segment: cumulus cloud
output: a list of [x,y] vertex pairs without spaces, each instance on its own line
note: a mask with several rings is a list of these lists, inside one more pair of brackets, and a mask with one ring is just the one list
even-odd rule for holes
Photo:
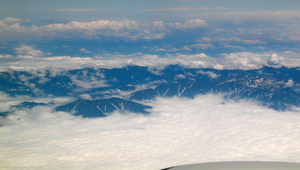
[[299,127],[300,117],[297,112],[278,112],[247,101],[234,102],[230,101],[224,101],[222,95],[207,94],[198,96],[193,99],[167,98],[159,98],[147,104],[154,106],[149,115],[139,115],[130,113],[122,114],[117,112],[105,118],[86,119],[79,117],[75,117],[63,112],[52,112],[51,107],[36,107],[30,110],[18,111],[4,119],[0,118],[11,125],[0,126],[1,142],[0,152],[5,154],[0,154],[0,163],[3,169],[104,169],[108,170],[123,169],[138,170],[142,169],[149,170],[154,170],[176,165],[217,161],[277,161],[300,162],[300,131]]
[[291,87],[295,86],[294,85],[294,81],[292,80],[288,80],[288,83],[287,81],[286,86]]
[[282,57],[276,56],[278,55],[274,53],[274,54],[271,55],[267,62],[269,65],[277,65],[281,63],[282,61]]
[[91,53],[91,51],[84,49],[86,48],[82,48],[78,51],[86,53]]
[[175,27],[174,28],[179,30],[192,29],[203,27],[207,27],[208,25],[204,20],[198,19],[192,19],[187,21],[183,24],[182,24],[178,22],[173,23],[175,24],[170,24],[171,27]]
[[33,47],[24,45],[20,45],[22,46],[14,49],[16,53],[20,55],[21,56],[26,56],[39,57],[43,55],[43,52],[39,50],[35,50]]

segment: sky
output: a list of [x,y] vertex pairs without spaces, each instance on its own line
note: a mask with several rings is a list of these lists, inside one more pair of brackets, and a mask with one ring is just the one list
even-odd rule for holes
[[[51,76],[59,75],[62,71],[84,68],[119,68],[130,65],[147,66],[152,71],[157,73],[168,65],[175,64],[189,68],[212,68],[220,70],[234,69],[250,70],[268,66],[276,68],[283,67],[300,67],[300,1],[296,0],[126,0],[100,1],[96,0],[0,0],[0,72],[25,71],[41,76],[45,70],[50,70]],[[217,161],[275,161],[300,162],[300,125],[299,108],[283,112],[267,108],[252,100],[230,101],[224,100],[224,94],[207,94],[197,96],[193,99],[175,97],[169,98],[157,98],[152,101],[141,101],[153,107],[148,115],[139,115],[132,113],[122,114],[117,111],[105,118],[96,118],[92,119],[77,117],[65,112],[54,111],[54,107],[76,100],[71,96],[10,96],[0,91],[0,111],[7,111],[12,106],[26,101],[53,102],[53,106],[40,106],[25,110],[19,110],[4,118],[0,116],[0,154],[0,167],[7,169],[96,169],[103,167],[107,169],[146,169],[153,170],[177,165]],[[83,94],[87,98],[91,97],[87,94]]]
[[0,52],[1,58],[9,58],[2,55],[12,55],[25,54],[24,50],[16,50],[22,47],[27,46],[40,51],[39,56],[47,57],[58,56],[84,57],[105,56],[118,53],[125,55],[136,53],[164,55],[169,54],[196,54],[202,52],[211,57],[220,57],[222,53],[250,52],[255,53],[273,52],[278,53],[299,53],[299,18],[300,14],[299,7],[299,1],[289,1],[273,0],[255,1],[215,0],[211,1],[175,0],[153,1],[84,1],[73,1],[69,0],[59,1],[10,1],[2,0],[0,4]]

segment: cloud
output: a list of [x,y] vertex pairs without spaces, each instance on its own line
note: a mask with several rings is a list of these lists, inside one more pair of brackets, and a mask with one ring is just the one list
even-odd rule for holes
[[22,20],[18,18],[10,17],[8,17],[2,20],[5,22],[21,22]]
[[88,94],[82,94],[79,96],[83,99],[88,99],[89,100],[93,98]]
[[35,57],[39,57],[43,55],[43,52],[42,51],[33,49],[33,47],[24,45],[20,45],[22,46],[14,49],[16,53],[20,55],[21,56],[28,56]]
[[277,65],[281,63],[282,61],[282,57],[276,56],[278,55],[274,53],[274,54],[271,55],[267,62],[269,65]]
[[288,80],[288,82],[286,84],[287,87],[293,87],[294,85],[294,81],[292,80]]
[[100,12],[105,10],[102,9],[82,9],[84,8],[80,9],[75,9],[69,8],[67,9],[55,9],[52,11],[67,12]]
[[6,59],[13,58],[13,56],[11,55],[3,54],[5,55],[0,55],[0,59]]
[[198,44],[191,45],[188,47],[192,48],[203,49],[213,48],[214,46],[211,44],[204,44],[200,43]]
[[75,117],[63,112],[53,112],[50,107],[36,107],[30,110],[18,111],[2,120],[11,125],[0,126],[1,142],[0,152],[5,154],[0,154],[0,163],[2,168],[7,169],[63,169],[104,169],[109,170],[122,169],[141,170],[139,169],[152,170],[159,169],[176,165],[217,161],[277,161],[300,162],[300,131],[299,127],[300,117],[297,112],[278,112],[247,101],[233,102],[224,100],[221,95],[208,94],[198,96],[194,99],[164,98],[158,98],[150,103],[153,107],[149,115],[140,115],[131,113],[121,114],[117,112],[105,118],[86,119],[79,117]]
[[186,76],[182,74],[177,74],[179,75],[175,75],[175,79],[185,79],[186,77]]
[[267,44],[266,42],[259,40],[252,40],[244,39],[236,37],[232,37],[226,38],[219,37],[219,38],[214,39],[217,41],[235,42],[242,43],[249,45],[254,44]]
[[166,35],[170,34],[172,29],[177,29],[181,30],[190,29],[196,29],[202,27],[207,27],[207,23],[203,20],[197,19],[188,20],[182,24],[178,22],[165,24],[163,21],[155,21],[150,23],[135,21],[126,20],[118,21],[102,20],[86,22],[72,21],[66,24],[58,23],[44,25],[38,26],[33,25],[31,26],[23,26],[19,23],[14,23],[10,24],[0,20],[0,32],[3,37],[10,38],[18,38],[27,36],[31,38],[45,38],[49,37],[62,38],[74,38],[95,39],[116,38],[120,38],[126,40],[131,40],[133,41],[143,39],[147,40],[160,39],[164,38]]
[[227,48],[241,49],[246,49],[244,47],[233,45],[223,44],[222,47]]
[[29,19],[22,20],[18,18],[12,17],[6,17],[8,18],[3,18],[5,19],[1,20],[7,23],[11,23],[26,22],[31,22],[31,20]]
[[182,11],[200,10],[224,10],[227,8],[221,7],[217,7],[211,8],[207,7],[197,8],[185,7],[181,7],[179,8],[163,8],[147,9],[141,9],[138,11],[143,12],[148,11],[163,12],[167,12]]
[[267,21],[276,22],[290,20],[299,20],[300,10],[254,10],[250,11],[208,11],[204,12],[200,11],[195,14],[195,13],[188,14],[192,17],[196,15],[197,17],[202,18],[206,20],[218,20],[218,21],[222,20],[222,21],[226,20],[232,22],[238,21],[241,22],[248,22]]
[[7,33],[3,36],[14,38],[17,36],[14,34],[23,35],[27,35],[32,38],[36,37],[43,38],[49,37],[66,38],[71,34],[73,38],[78,37],[89,39],[99,39],[107,37],[116,37],[133,40],[140,39],[145,39],[149,40],[154,39],[160,39],[164,37],[166,33],[162,32],[164,29],[163,22],[157,21],[150,23],[141,23],[138,21],[132,21],[126,20],[120,21],[98,20],[99,21],[82,22],[76,21],[72,21],[66,24],[57,23],[39,26],[21,26],[20,23],[11,24],[7,24],[1,20],[0,25],[0,32]]
[[[20,55],[16,56],[1,55],[6,57],[0,57],[1,62],[0,65],[0,70],[5,71],[12,69],[15,70],[52,70],[54,75],[58,72],[64,70],[77,69],[85,67],[98,68],[118,68],[131,65],[145,66],[151,68],[161,69],[168,65],[172,65],[177,64],[185,67],[194,68],[212,68],[221,70],[226,69],[241,69],[246,70],[262,68],[264,65],[274,67],[279,67],[283,66],[288,67],[299,67],[300,65],[299,53],[284,53],[286,52],[278,53],[252,53],[248,52],[232,53],[224,53],[219,56],[221,57],[211,57],[203,53],[191,54],[181,54],[183,53],[167,54],[160,56],[151,54],[135,53],[125,55],[121,54],[111,54],[107,53],[102,56],[86,57],[55,56],[40,57],[44,52],[36,50],[29,46],[23,45],[15,50]],[[184,49],[175,49],[179,51]],[[86,86],[90,85],[82,85],[82,87]]]
[[85,49],[86,48],[82,48],[78,51],[86,53],[90,53],[92,52]]
[[207,76],[211,78],[211,79],[215,79],[218,78],[219,75],[218,75],[211,71],[207,71],[207,72],[200,70],[201,71],[197,71],[197,73],[205,75],[209,75]]
[[186,45],[180,48],[175,48],[169,45],[161,48],[157,46],[151,47],[147,47],[143,46],[144,49],[149,49],[154,52],[170,52],[185,51],[191,51],[193,50],[188,47],[191,47]]
[[192,20],[187,20],[184,24],[178,23],[180,22],[175,22],[173,25],[171,22],[170,26],[176,28],[174,29],[182,30],[189,29],[193,29],[203,27],[207,27],[208,25],[204,20],[198,19],[190,19]]
[[79,87],[79,89],[75,89],[75,91],[83,91],[88,90],[92,88],[107,87],[111,86],[108,83],[107,85],[107,80],[105,80],[100,76],[95,75],[88,79],[84,76],[73,75],[69,77],[75,85]]

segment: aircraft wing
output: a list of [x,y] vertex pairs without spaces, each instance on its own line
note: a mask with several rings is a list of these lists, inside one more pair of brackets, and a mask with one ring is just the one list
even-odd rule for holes
[[300,163],[279,162],[274,162],[254,161],[238,161],[236,162],[216,162],[206,163],[194,164],[186,165],[171,167],[163,169],[161,170],[300,170]]

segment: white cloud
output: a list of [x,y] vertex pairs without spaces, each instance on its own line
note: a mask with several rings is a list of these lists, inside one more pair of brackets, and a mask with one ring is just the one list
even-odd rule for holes
[[219,37],[219,38],[214,39],[217,41],[235,42],[237,42],[246,44],[250,45],[251,44],[267,44],[266,42],[259,40],[252,40],[244,39],[236,37],[232,37],[226,38]]
[[206,42],[210,42],[211,40],[212,39],[208,37],[204,37],[200,40]]
[[282,57],[276,56],[278,55],[274,53],[274,54],[271,55],[267,62],[269,65],[277,65],[281,63],[282,61]]
[[102,9],[83,9],[85,8],[75,9],[70,8],[66,9],[56,9],[52,11],[67,12],[100,12],[105,10]]
[[[299,53],[267,53],[258,53],[242,52],[238,53],[222,54],[218,57],[210,57],[203,53],[189,55],[180,53],[172,54],[166,54],[163,56],[154,55],[139,53],[134,53],[125,55],[119,54],[111,54],[107,53],[102,56],[86,57],[55,56],[43,57],[36,57],[44,53],[42,51],[36,50],[29,46],[22,45],[20,48],[16,48],[16,52],[24,55],[13,56],[9,56],[10,60],[6,59],[8,57],[0,57],[1,62],[0,65],[0,70],[4,71],[12,69],[15,70],[51,70],[51,74],[57,75],[55,73],[64,70],[76,69],[85,67],[98,68],[119,68],[125,66],[131,65],[146,66],[150,68],[154,68],[160,70],[166,67],[164,66],[177,64],[185,67],[194,68],[212,68],[221,70],[226,69],[241,69],[245,70],[254,69],[259,69],[265,65],[275,67],[279,67],[283,66],[290,67],[296,67],[300,65]],[[94,86],[93,84],[87,85],[89,84],[83,85],[82,83],[82,87]]]
[[221,7],[217,7],[211,8],[207,7],[197,8],[185,7],[182,7],[178,8],[163,8],[147,9],[141,9],[138,11],[142,12],[149,11],[164,12],[182,11],[200,10],[224,10],[227,8]]
[[20,23],[17,23],[9,25],[2,21],[0,23],[0,32],[4,32],[6,37],[14,38],[16,33],[18,34],[31,36],[31,38],[35,37],[53,37],[65,38],[69,37],[64,34],[72,34],[74,38],[78,36],[87,39],[100,39],[104,37],[116,37],[128,39],[132,40],[141,39],[145,39],[149,40],[154,39],[160,39],[164,37],[166,33],[164,33],[165,29],[163,22],[159,21],[156,21],[150,24],[146,23],[141,23],[138,21],[132,21],[126,20],[120,21],[98,20],[99,21],[82,22],[76,21],[72,21],[66,24],[57,23],[39,26],[21,26]]
[[244,47],[233,45],[223,44],[222,47],[227,48],[241,49],[246,49]]
[[86,48],[82,48],[78,51],[86,53],[91,53],[91,51],[84,49]]
[[186,76],[182,74],[177,74],[179,75],[175,75],[175,79],[185,79],[186,77]]
[[157,46],[153,46],[155,47],[144,47],[145,49],[149,48],[151,51],[156,52],[175,52],[179,50],[175,48],[166,48],[168,47],[161,48]]
[[[22,20],[18,18],[12,17],[8,17],[6,18],[5,18],[1,21],[0,19],[0,28],[1,26],[1,22],[3,22],[7,23],[5,26],[9,26],[7,24],[9,24],[16,23],[18,26],[18,23],[23,22],[31,22],[31,20],[29,19]],[[14,24],[13,24],[13,25],[17,26]]]
[[176,29],[182,30],[189,29],[193,29],[203,27],[207,27],[208,25],[204,20],[198,19],[190,19],[192,20],[187,20],[184,24],[178,23],[180,22],[175,22],[173,25],[171,22],[170,26],[175,28]]
[[154,21],[153,24],[154,28],[156,28],[160,30],[165,30],[166,28],[163,21]]
[[73,21],[66,24],[51,24],[44,26],[39,27],[43,30],[52,31],[58,31],[77,30],[93,30],[110,29],[115,31],[119,31],[122,29],[127,29],[129,30],[134,29],[138,29],[140,25],[141,24],[137,21],[127,21],[129,20],[121,21],[117,21],[101,20],[97,20],[99,21],[83,22]]
[[215,79],[218,78],[219,75],[218,75],[211,71],[203,72],[205,71],[199,70],[201,71],[197,71],[197,73],[205,75],[208,75],[211,79]]
[[92,97],[88,94],[82,94],[79,96],[83,99],[92,99]]
[[149,47],[144,47],[146,46],[142,47],[145,49],[149,49],[154,52],[170,52],[185,51],[191,51],[193,50],[188,47],[191,47],[186,45],[182,47],[178,49],[179,48],[175,48],[171,46],[166,46],[162,48],[158,47],[159,46]]
[[238,20],[239,22],[243,22],[270,21],[276,22],[281,21],[291,20],[295,20],[299,19],[300,11],[300,10],[272,10],[274,11],[268,10],[255,10],[251,11],[221,11],[203,12],[199,11],[199,12],[195,14],[195,13],[190,14],[191,17],[196,15],[197,17],[202,18],[206,20],[217,20],[221,21],[228,20],[232,22],[234,22]]
[[45,38],[49,37],[64,38],[70,38],[70,34],[74,39],[79,37],[87,39],[98,39],[115,37],[125,39],[135,40],[142,39],[148,40],[157,39],[161,39],[170,33],[170,29],[172,28],[184,30],[185,29],[194,29],[208,26],[204,20],[196,19],[191,20],[187,20],[184,24],[178,23],[180,22],[166,24],[162,21],[155,21],[151,23],[127,20],[119,21],[102,20],[86,22],[72,21],[66,24],[58,23],[50,24],[39,26],[31,25],[33,26],[23,26],[19,23],[7,23],[3,21],[0,21],[0,33],[7,38],[16,38],[21,36],[28,36],[31,38]]
[[287,81],[286,86],[291,87],[295,86],[294,85],[294,81],[290,79],[289,81],[288,79],[288,83]]
[[11,125],[0,127],[1,141],[0,153],[7,153],[0,155],[0,163],[2,168],[7,169],[63,169],[104,169],[108,170],[123,169],[138,170],[142,169],[149,170],[159,169],[176,165],[216,161],[277,161],[300,162],[300,131],[299,127],[300,117],[298,112],[278,112],[247,101],[236,102],[224,101],[221,95],[210,95],[199,95],[195,99],[163,98],[158,98],[150,103],[153,107],[150,115],[139,115],[130,113],[124,114],[116,113],[106,118],[84,119],[80,117],[74,117],[63,112],[53,112],[49,107],[36,107],[31,110],[18,112],[5,118],[5,122]]
[[69,76],[71,77],[72,83],[77,84],[75,85],[79,87],[79,89],[74,90],[77,91],[84,91],[93,88],[105,87],[109,87],[111,85],[107,84],[107,80],[103,80],[101,77],[100,79],[95,77],[96,76],[91,76],[91,78],[90,79],[86,79],[86,77],[80,77],[76,75]]
[[2,20],[5,22],[21,22],[22,20],[18,18],[10,17],[8,17]]
[[33,47],[24,45],[20,45],[22,46],[14,49],[17,54],[20,54],[20,57],[24,56],[35,57],[39,57],[43,55],[43,52],[39,50],[35,50]]
[[211,44],[204,44],[200,43],[198,44],[191,45],[188,47],[192,48],[203,49],[213,48],[214,46]]
[[13,56],[11,55],[3,54],[5,55],[0,55],[0,59],[6,59],[13,58]]

